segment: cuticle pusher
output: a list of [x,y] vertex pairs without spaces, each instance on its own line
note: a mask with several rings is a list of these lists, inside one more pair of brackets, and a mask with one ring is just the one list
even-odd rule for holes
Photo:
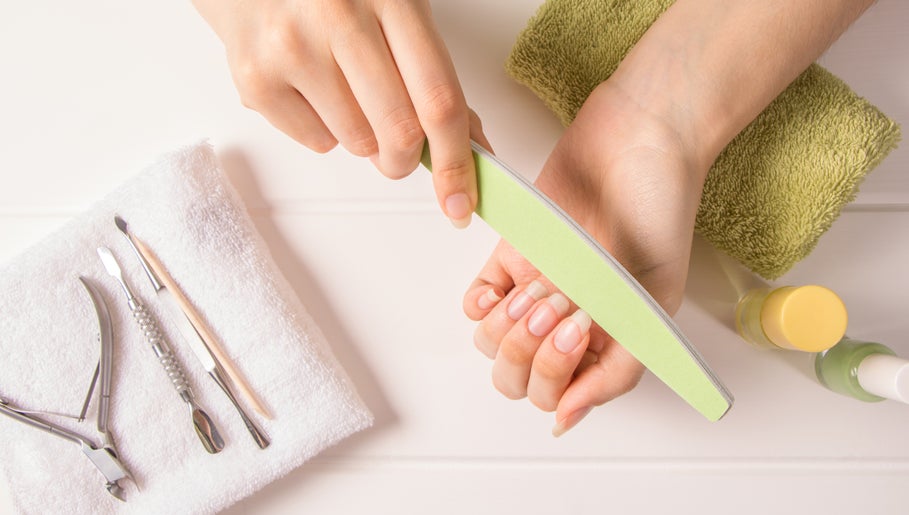
[[158,359],[164,368],[178,394],[190,407],[195,431],[206,450],[212,454],[220,452],[224,446],[224,441],[213,422],[204,410],[198,405],[180,364],[170,348],[163,334],[159,329],[157,322],[145,306],[136,298],[123,277],[122,271],[116,259],[107,247],[99,247],[97,252],[108,274],[116,279],[126,295],[129,307],[144,335]]
[[[260,449],[265,449],[271,444],[267,435],[254,421],[239,402],[231,386],[230,375],[226,373],[204,340],[183,311],[170,287],[164,277],[159,276],[152,262],[153,256],[148,256],[142,251],[151,252],[144,244],[130,233],[126,221],[115,215],[115,223],[126,238],[163,306],[168,312],[170,318],[205,370],[226,395],[240,416],[247,430]],[[162,268],[161,273],[167,273]]]

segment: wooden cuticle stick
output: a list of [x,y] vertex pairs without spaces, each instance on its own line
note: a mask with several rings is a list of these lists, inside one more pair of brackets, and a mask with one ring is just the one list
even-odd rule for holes
[[130,233],[128,236],[148,263],[151,268],[164,287],[170,291],[186,316],[218,363],[227,375],[229,379],[240,391],[256,412],[266,419],[272,419],[272,415],[252,390],[247,382],[236,369],[233,362],[225,352],[208,326],[153,252],[140,240]]

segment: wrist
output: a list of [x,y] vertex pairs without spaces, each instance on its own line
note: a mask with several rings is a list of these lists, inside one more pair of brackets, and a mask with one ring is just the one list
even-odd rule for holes
[[[681,14],[672,19],[667,13],[657,21],[620,64],[608,81],[625,93],[631,102],[661,120],[677,134],[680,141],[695,164],[696,169],[706,173],[724,147],[751,121],[750,110],[726,104],[735,97],[742,98],[750,93],[737,88],[733,95],[712,83],[716,74],[730,72],[705,61],[705,54],[710,52],[699,29],[682,28]],[[726,77],[726,86],[730,85],[734,78]]]
[[619,91],[629,105],[630,110],[638,112],[638,116],[646,116],[658,122],[676,140],[678,146],[689,161],[689,167],[701,182],[723,148],[734,135],[730,135],[730,130],[713,118],[703,106],[704,102],[699,97],[698,88],[678,63],[669,61],[661,64],[652,61],[646,66],[638,66],[625,60],[608,80],[597,88],[608,87]]
[[[706,175],[716,156],[708,153],[702,141],[694,136],[688,118],[676,109],[676,104],[656,96],[647,99],[624,88],[628,85],[612,78],[598,85],[587,99],[563,138],[573,144],[564,146],[570,153],[560,156],[562,163],[570,163],[568,168],[589,176],[590,183],[578,185],[578,189],[633,190],[644,184],[659,185],[673,188],[680,198],[693,199],[696,207]],[[632,155],[640,159],[631,167],[627,161]],[[627,181],[631,184],[620,184],[616,181]],[[583,140],[584,144],[577,144],[577,140]],[[613,181],[605,185],[604,180]],[[578,156],[592,156],[585,159]],[[555,188],[559,185],[546,185]]]
[[821,54],[870,4],[872,0],[830,0],[826,2],[795,0],[768,0],[764,2],[730,2],[726,0],[677,0],[647,31],[629,53],[609,80],[624,91],[637,104],[672,124],[703,168],[710,166],[725,146],[743,129],[793,80]]

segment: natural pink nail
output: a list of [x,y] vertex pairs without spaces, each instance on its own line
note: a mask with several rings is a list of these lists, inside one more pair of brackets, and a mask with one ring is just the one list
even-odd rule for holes
[[582,340],[585,333],[588,331],[592,321],[587,313],[581,310],[577,310],[559,329],[553,340],[554,346],[560,351],[567,354],[575,350]]
[[457,193],[449,196],[445,199],[445,210],[453,225],[457,228],[466,228],[470,223],[471,219],[470,200],[466,193]]
[[523,317],[533,305],[547,294],[547,289],[538,281],[532,281],[525,289],[514,297],[509,304],[507,311],[508,317],[515,321]]
[[554,329],[558,323],[560,318],[566,313],[570,305],[568,299],[560,293],[555,293],[549,297],[545,303],[541,304],[531,316],[528,321],[528,329],[531,334],[540,337],[544,336]]
[[480,296],[477,300],[477,304],[480,309],[485,310],[491,309],[503,298],[497,294],[494,288],[490,288],[486,293]]

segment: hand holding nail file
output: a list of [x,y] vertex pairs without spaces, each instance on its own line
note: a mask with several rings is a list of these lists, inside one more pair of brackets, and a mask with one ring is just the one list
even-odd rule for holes
[[[546,277],[647,368],[708,419],[718,421],[732,405],[732,397],[681,332],[672,319],[637,281],[604,249],[560,208],[528,181],[477,144],[472,142],[479,194],[476,213],[494,229]],[[430,150],[425,146],[422,160],[424,166],[431,169]]]

